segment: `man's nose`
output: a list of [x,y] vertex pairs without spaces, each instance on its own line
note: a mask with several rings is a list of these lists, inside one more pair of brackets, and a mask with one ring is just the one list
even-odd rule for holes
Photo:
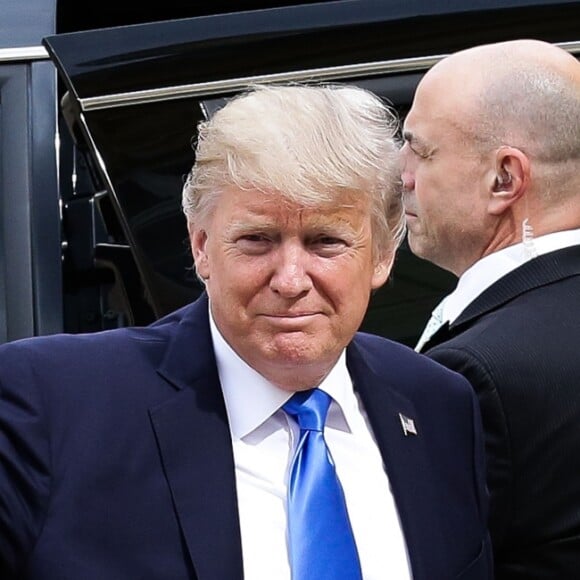
[[400,150],[399,155],[399,166],[400,170],[401,180],[402,187],[404,191],[411,191],[414,189],[415,183],[414,177],[412,171],[410,170],[408,157],[406,149],[408,146],[408,144],[404,144],[406,145]]
[[270,281],[270,288],[275,292],[286,298],[293,298],[309,291],[313,285],[308,269],[309,259],[309,253],[300,243],[282,243],[276,254],[275,258],[274,271]]
[[401,183],[403,191],[409,192],[414,190],[415,185],[415,181],[412,173],[409,171],[403,168],[401,175]]

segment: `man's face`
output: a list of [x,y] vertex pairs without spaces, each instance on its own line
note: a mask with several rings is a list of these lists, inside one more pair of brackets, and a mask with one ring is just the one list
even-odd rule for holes
[[281,387],[293,390],[315,386],[329,370],[358,328],[366,311],[371,290],[382,285],[387,280],[391,259],[377,265],[373,262],[370,214],[367,203],[351,199],[330,208],[313,209],[291,204],[278,195],[268,195],[258,191],[230,189],[222,194],[213,215],[204,226],[190,232],[197,272],[205,278],[214,320],[227,342],[250,366]]
[[449,91],[439,90],[432,82],[418,88],[413,105],[406,118],[404,130],[405,143],[401,151],[402,178],[408,231],[408,241],[411,249],[415,254],[459,275],[480,257],[484,249],[487,224],[485,180],[486,165],[474,145],[455,123],[454,119],[461,121],[461,111],[453,105],[449,97]]

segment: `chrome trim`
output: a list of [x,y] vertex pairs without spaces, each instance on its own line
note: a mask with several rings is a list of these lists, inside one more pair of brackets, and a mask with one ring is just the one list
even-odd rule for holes
[[580,41],[574,41],[572,42],[555,43],[555,46],[557,46],[569,52],[574,55],[576,54],[580,55]]
[[79,99],[81,110],[88,111],[193,97],[201,95],[205,96],[241,90],[252,84],[265,83],[335,80],[368,76],[375,76],[383,73],[404,72],[427,69],[440,60],[444,55],[432,57],[423,57],[393,60],[304,70],[281,73],[243,77],[147,90],[122,93]]
[[[336,80],[369,76],[375,76],[386,73],[394,73],[420,71],[426,70],[449,55],[445,54],[428,57],[409,58],[304,70],[282,73],[242,77],[208,82],[113,94],[79,99],[81,110],[85,112],[104,109],[201,96],[208,96],[228,92],[233,92],[241,90],[252,84],[263,83]],[[580,54],[580,41],[554,44],[573,54]]]
[[36,60],[45,60],[49,58],[48,53],[44,47],[40,46],[27,46],[29,47],[9,48],[0,48],[0,63],[18,62]]
[[[88,127],[86,120],[86,116],[81,112],[78,118],[81,128],[87,140],[87,144],[98,167],[105,186],[103,191],[97,192],[93,198],[93,202],[102,193],[106,192],[111,198],[118,208],[120,205],[113,183],[106,164],[95,142],[92,134]],[[125,213],[120,211],[117,216],[121,224],[124,234],[127,239],[129,247],[134,248],[137,246],[128,223]],[[139,261],[135,263],[143,280],[145,276]]]
[[79,122],[81,127],[84,128],[84,134],[86,138],[88,147],[92,150],[92,156],[100,170],[102,177],[105,182],[105,189],[110,192],[114,192],[112,181],[108,173],[106,165],[101,154],[94,141],[93,134],[89,131],[85,115],[81,112],[78,117]]

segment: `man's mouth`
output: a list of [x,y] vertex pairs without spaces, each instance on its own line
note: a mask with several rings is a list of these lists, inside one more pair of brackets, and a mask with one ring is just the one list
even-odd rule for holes
[[272,324],[291,326],[298,326],[310,323],[316,316],[320,315],[320,312],[293,312],[289,313],[285,313],[265,314],[264,317],[270,320]]
[[317,312],[293,312],[289,313],[277,313],[267,314],[265,315],[271,318],[292,319],[298,319],[311,317],[319,313]]

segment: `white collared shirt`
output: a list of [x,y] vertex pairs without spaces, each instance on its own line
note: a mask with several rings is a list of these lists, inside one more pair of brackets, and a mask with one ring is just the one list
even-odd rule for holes
[[[298,425],[279,408],[293,395],[273,385],[244,362],[227,343],[215,325],[210,313],[211,333],[232,436],[245,577],[249,580],[291,580],[286,536],[287,523],[286,500],[288,471],[299,436]],[[409,580],[411,576],[406,547],[395,504],[379,452],[360,402],[354,392],[343,352],[338,362],[319,387],[333,397],[325,428],[325,438],[333,458],[343,488],[365,580],[382,580],[386,578]]]
[[[520,243],[503,249],[488,255],[478,261],[461,275],[454,291],[444,298],[442,320],[451,322],[455,321],[467,306],[472,302],[489,287],[501,278],[525,263],[528,259],[524,250],[524,245]],[[556,250],[580,244],[580,229],[575,229],[548,234],[534,238],[533,243],[538,256]]]

